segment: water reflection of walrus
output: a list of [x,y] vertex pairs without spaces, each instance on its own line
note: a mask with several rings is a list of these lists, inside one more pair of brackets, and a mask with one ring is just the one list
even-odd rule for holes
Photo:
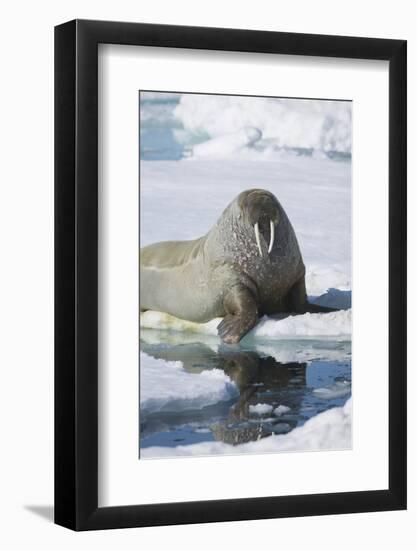
[[287,385],[306,386],[306,363],[300,362],[292,362],[280,363],[270,356],[265,356],[253,350],[235,349],[224,346],[215,351],[206,344],[199,342],[194,342],[178,345],[165,344],[161,346],[156,344],[150,344],[142,340],[141,345],[142,351],[156,359],[161,359],[169,362],[180,361],[185,371],[195,374],[214,368],[223,370],[236,384],[241,392],[254,385],[261,391],[276,391],[289,386]]
[[[232,405],[225,421],[211,425],[212,434],[216,440],[235,445],[257,440],[270,435],[271,432],[286,433],[297,426],[297,409],[301,403],[301,395],[296,391],[306,386],[306,363],[278,363],[273,357],[264,357],[252,352],[240,352],[242,353],[224,354],[222,358],[222,369],[239,387],[240,394],[237,402]],[[292,413],[291,418],[277,418],[272,421],[265,422],[262,418],[253,418],[250,412],[251,405],[263,404],[275,407],[283,389],[287,391],[287,400],[289,387],[295,390],[291,397]]]
[[333,309],[308,303],[305,284],[305,268],[293,228],[282,206],[272,193],[261,189],[252,189],[241,193],[230,203],[211,230],[204,236],[196,240],[161,242],[142,248],[140,258],[140,293],[141,311],[154,310],[164,312],[185,320],[202,323],[217,317],[224,317],[218,328],[219,336],[227,343],[236,343],[256,324],[260,315],[283,313],[327,312]]
[[[254,351],[238,350],[226,347],[215,351],[205,344],[197,342],[178,345],[163,345],[151,344],[141,341],[141,350],[155,358],[167,361],[180,361],[185,371],[195,374],[214,368],[223,370],[239,388],[239,397],[229,408],[223,420],[219,422],[217,412],[213,412],[215,421],[209,425],[214,438],[233,445],[256,440],[269,435],[281,427],[285,432],[297,426],[297,413],[302,401],[306,384],[306,363],[279,363],[272,357],[262,355]],[[273,422],[264,423],[262,419],[252,418],[249,406],[261,403],[276,406],[283,389],[287,396],[286,403],[291,405],[292,418],[278,418]],[[179,422],[178,414],[164,416],[165,432],[168,428],[171,421],[174,425]],[[194,411],[193,420],[207,423],[207,412]],[[141,431],[148,434],[155,430],[154,424],[149,425],[147,420],[141,427]],[[162,421],[153,419],[157,423]]]

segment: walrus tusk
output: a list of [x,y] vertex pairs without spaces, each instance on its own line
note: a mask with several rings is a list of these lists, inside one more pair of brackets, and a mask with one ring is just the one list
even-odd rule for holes
[[270,254],[274,244],[275,232],[275,226],[273,221],[271,219],[270,221],[270,241],[268,250],[268,254]]
[[258,221],[254,226],[256,240],[259,251],[261,257],[263,257],[260,241],[259,228]]

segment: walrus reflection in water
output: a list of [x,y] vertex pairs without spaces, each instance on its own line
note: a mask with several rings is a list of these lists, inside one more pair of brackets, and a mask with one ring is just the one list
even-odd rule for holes
[[236,343],[255,326],[260,316],[265,314],[319,312],[329,312],[335,309],[308,303],[305,282],[305,268],[294,230],[281,204],[271,192],[260,189],[251,189],[241,193],[229,204],[212,229],[203,237],[190,241],[170,241],[153,244],[140,249],[140,295],[141,311],[152,310],[163,312],[188,321],[203,323],[217,317],[224,317],[218,327],[218,334],[225,343]]
[[215,439],[234,445],[257,440],[275,433],[286,433],[296,427],[297,421],[294,416],[295,408],[300,406],[302,399],[299,392],[292,397],[291,406],[292,412],[291,416],[265,422],[260,418],[251,418],[250,406],[261,403],[275,407],[278,403],[281,390],[291,387],[295,390],[306,387],[306,363],[279,363],[272,357],[263,357],[254,352],[239,352],[241,353],[224,354],[223,359],[223,370],[238,385],[240,393],[239,399],[230,409],[226,421],[212,425],[211,430]]
[[[306,363],[279,363],[271,356],[263,356],[253,351],[222,349],[216,352],[206,345],[198,342],[178,345],[154,345],[141,341],[141,350],[157,359],[168,361],[180,361],[185,371],[195,374],[214,368],[221,369],[235,382],[239,390],[239,399],[229,407],[223,419],[219,420],[217,412],[201,411],[193,411],[193,421],[207,423],[207,414],[213,414],[213,421],[209,426],[214,438],[233,445],[256,440],[274,433],[285,433],[297,426],[297,415],[302,402],[306,383]],[[290,400],[291,411],[289,416],[277,417],[272,421],[264,422],[262,417],[254,417],[250,412],[250,406],[260,403],[268,404],[272,407],[282,404],[281,397],[283,389]],[[160,430],[162,418],[166,430],[172,425],[184,423],[187,417],[177,413],[171,414],[162,412],[151,415],[141,423],[141,435],[149,435],[153,430],[152,426]]]

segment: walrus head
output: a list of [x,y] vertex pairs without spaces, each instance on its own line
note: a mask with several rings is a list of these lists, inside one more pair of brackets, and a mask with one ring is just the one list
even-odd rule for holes
[[261,257],[263,257],[263,253],[261,243],[261,239],[265,242],[267,249],[267,253],[270,254],[273,248],[275,240],[275,226],[279,223],[281,210],[280,204],[276,198],[271,192],[261,189],[252,189],[242,192],[238,197],[237,202],[239,209],[239,213],[244,223],[248,224],[253,228],[255,240]]

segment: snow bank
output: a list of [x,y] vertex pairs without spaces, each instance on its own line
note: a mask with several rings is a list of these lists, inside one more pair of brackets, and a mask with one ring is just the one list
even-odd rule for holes
[[141,362],[140,377],[140,408],[141,412],[149,413],[161,410],[170,411],[197,409],[223,401],[228,401],[238,395],[238,390],[234,382],[220,369],[206,370],[199,374],[192,374],[185,372],[180,361],[170,362],[156,359],[141,352],[140,357]]
[[[264,316],[256,326],[245,338],[250,338],[266,340],[305,338],[328,337],[339,338],[351,335],[351,310],[343,310],[324,314],[312,314],[296,315],[283,318],[273,318]],[[222,318],[214,319],[207,323],[195,323],[176,318],[168,314],[149,310],[140,314],[140,328],[181,331],[217,336],[217,327]]]
[[194,157],[203,157],[222,158],[227,157],[234,153],[236,153],[248,146],[251,146],[261,138],[262,134],[259,129],[251,127],[245,127],[236,132],[230,133],[210,139],[200,144],[194,146],[192,152]]
[[[303,149],[328,152],[351,153],[351,103],[346,101],[305,100],[280,98],[265,98],[187,94],[182,94],[173,114],[182,123],[183,129],[178,138],[192,146],[196,140],[211,139],[240,132],[245,127],[256,128],[262,136],[262,143],[257,144],[259,152],[268,152],[283,148],[292,149]],[[221,156],[236,155],[237,149],[223,151],[213,147],[206,155]],[[195,145],[194,152],[198,152]]]
[[347,310],[321,314],[315,314],[307,313],[303,315],[299,315],[289,316],[282,319],[277,319],[264,316],[260,322],[250,333],[254,338],[271,339],[292,337],[291,338],[303,337],[343,337],[351,334],[351,310]]
[[352,401],[351,397],[343,407],[336,407],[319,414],[307,421],[303,426],[299,427],[284,435],[274,435],[255,441],[235,446],[220,442],[207,442],[175,447],[176,448],[154,447],[146,448],[141,451],[141,457],[146,458],[185,456],[197,456],[226,454],[263,453],[289,451],[314,451],[339,449],[351,449]]

